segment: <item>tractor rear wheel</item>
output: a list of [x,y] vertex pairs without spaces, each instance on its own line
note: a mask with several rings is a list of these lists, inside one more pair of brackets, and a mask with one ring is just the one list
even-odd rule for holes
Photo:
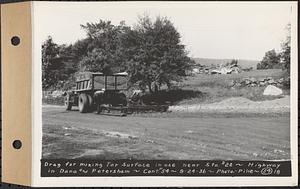
[[66,110],[71,110],[72,107],[72,103],[70,101],[70,95],[67,95],[66,97],[65,95],[64,102]]
[[89,111],[88,109],[89,112],[93,112],[94,108],[94,106],[93,99],[91,95],[87,95],[89,103],[89,109],[88,107]]
[[89,101],[88,95],[85,94],[83,93],[79,95],[78,102],[79,111],[82,113],[84,113],[88,112],[90,104]]

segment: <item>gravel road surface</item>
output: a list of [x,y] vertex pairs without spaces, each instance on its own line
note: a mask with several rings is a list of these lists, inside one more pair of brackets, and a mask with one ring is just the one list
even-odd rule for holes
[[273,116],[243,117],[199,117],[195,116],[189,117],[163,116],[157,116],[151,117],[130,115],[126,117],[122,117],[98,115],[91,113],[82,114],[77,111],[66,111],[62,106],[43,106],[43,158],[77,158],[120,159],[162,159],[203,160],[213,160],[217,159],[228,160],[275,160],[290,159],[290,126],[289,117],[284,115],[277,117]]

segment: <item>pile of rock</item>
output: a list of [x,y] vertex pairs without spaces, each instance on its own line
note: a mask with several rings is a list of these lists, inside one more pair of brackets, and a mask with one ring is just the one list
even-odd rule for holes
[[274,79],[272,77],[260,78],[257,79],[252,77],[243,78],[243,79],[239,81],[233,81],[231,85],[231,87],[255,87],[266,86],[271,85],[281,87],[284,85],[289,85],[290,83],[290,78],[286,78]]
[[199,68],[199,72],[197,73],[202,74],[211,74],[211,71],[213,68],[206,66],[205,68],[204,66]]
[[243,71],[239,66],[235,65],[221,65],[215,66],[213,65],[209,66],[201,65],[194,68],[193,67],[192,73],[195,74],[226,74],[239,73]]
[[195,74],[211,74],[211,71],[214,69],[216,69],[216,66],[210,65],[212,66],[202,65],[198,65],[196,66],[192,69],[192,73]]
[[211,70],[210,74],[227,74],[238,73],[242,72],[242,71],[241,67],[237,65],[237,61],[236,63],[230,63],[223,65],[219,65],[218,68]]

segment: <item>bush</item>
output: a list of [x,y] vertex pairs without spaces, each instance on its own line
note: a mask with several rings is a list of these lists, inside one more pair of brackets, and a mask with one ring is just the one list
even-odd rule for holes
[[42,99],[42,103],[44,104],[55,105],[64,105],[64,97],[62,96],[58,97],[46,97]]
[[204,95],[201,91],[189,90],[177,89],[175,90],[162,90],[157,92],[145,94],[142,98],[144,103],[150,105],[151,103],[160,104],[167,104],[167,102],[171,103],[172,104],[176,103],[180,101],[195,98],[203,98],[204,96]]

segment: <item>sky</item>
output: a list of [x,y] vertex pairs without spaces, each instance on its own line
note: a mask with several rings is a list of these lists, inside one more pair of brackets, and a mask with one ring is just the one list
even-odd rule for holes
[[285,27],[290,22],[293,9],[290,2],[202,2],[34,2],[34,28],[37,28],[42,38],[46,40],[49,35],[53,38],[54,42],[60,44],[70,44],[75,42],[79,39],[85,38],[87,33],[79,26],[88,22],[96,22],[100,19],[112,21],[113,24],[117,24],[121,21],[125,21],[126,25],[133,26],[137,21],[138,15],[149,14],[153,19],[157,16],[165,16],[169,18],[182,36],[181,41],[186,47],[191,57],[196,58],[219,58],[261,60],[266,51],[273,49],[280,51],[280,45],[284,40],[287,34]]

